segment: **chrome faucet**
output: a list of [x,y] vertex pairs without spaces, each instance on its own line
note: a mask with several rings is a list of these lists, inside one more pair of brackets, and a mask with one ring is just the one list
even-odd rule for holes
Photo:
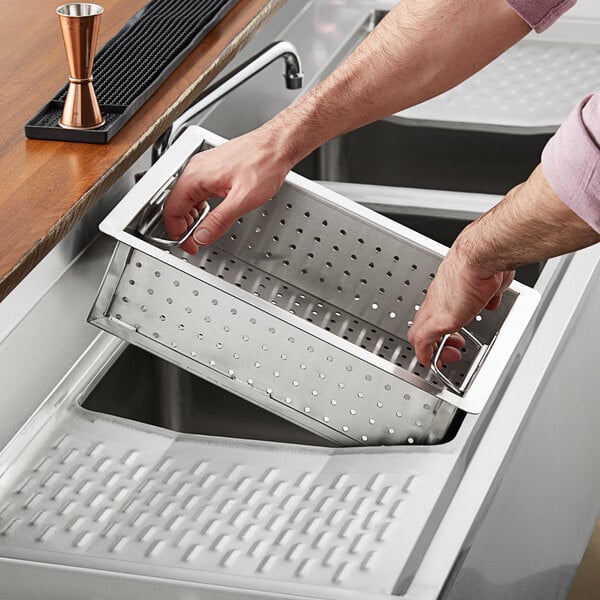
[[289,41],[277,41],[268,46],[242,64],[222,79],[206,88],[195,103],[177,119],[173,123],[155,143],[152,150],[152,163],[156,162],[162,155],[187,127],[190,120],[276,60],[281,57],[285,62],[285,71],[284,76],[286,87],[290,89],[298,89],[302,87],[303,77],[301,62],[296,49]]

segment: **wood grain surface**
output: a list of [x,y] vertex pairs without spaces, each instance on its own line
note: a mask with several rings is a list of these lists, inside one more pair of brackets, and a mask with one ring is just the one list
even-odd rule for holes
[[[55,0],[37,0],[30,2],[0,1],[0,166],[2,185],[0,191],[0,301],[8,294],[77,222],[80,218],[190,104],[198,93],[206,86],[246,43],[260,24],[282,4],[284,0],[241,0],[205,38],[108,144],[100,145],[25,139],[24,125],[64,84],[68,76],[66,60],[55,11],[60,3]],[[149,0],[103,0],[105,10],[102,19],[98,48],[102,47]]]

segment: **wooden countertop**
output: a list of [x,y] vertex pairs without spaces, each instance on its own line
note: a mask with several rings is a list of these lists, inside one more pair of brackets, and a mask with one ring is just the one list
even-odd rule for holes
[[[0,1],[2,16],[0,23],[0,171],[3,183],[0,193],[0,301],[8,294],[77,222],[80,218],[191,103],[196,96],[218,73],[247,41],[262,22],[282,4],[284,0],[241,0],[205,38],[108,144],[100,145],[25,139],[24,125],[61,88],[68,76],[65,55],[55,10],[60,3],[55,0],[38,0],[31,2]],[[102,19],[98,48],[102,47],[148,0],[103,0],[105,10]]]

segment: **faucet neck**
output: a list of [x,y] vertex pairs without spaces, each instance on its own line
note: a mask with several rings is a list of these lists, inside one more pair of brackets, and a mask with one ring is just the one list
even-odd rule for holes
[[298,89],[302,87],[303,77],[301,62],[297,51],[292,43],[285,41],[278,41],[271,44],[236,68],[230,73],[215,83],[207,87],[192,106],[177,119],[173,123],[154,145],[152,151],[152,162],[154,163],[181,134],[187,127],[192,119],[276,60],[280,58],[284,58],[285,66],[284,78],[288,89]]

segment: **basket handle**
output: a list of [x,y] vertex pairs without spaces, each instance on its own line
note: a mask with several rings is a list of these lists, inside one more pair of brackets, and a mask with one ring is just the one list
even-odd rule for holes
[[445,385],[455,393],[462,396],[469,385],[472,379],[478,370],[489,350],[489,345],[482,344],[474,335],[465,328],[461,328],[461,333],[475,344],[478,348],[478,352],[469,369],[462,384],[458,386],[451,381],[438,367],[437,364],[440,360],[445,344],[452,334],[447,334],[443,336],[442,340],[437,349],[431,363],[431,369],[442,381]]
[[193,153],[186,159],[173,176],[169,177],[165,183],[154,193],[144,208],[138,221],[136,232],[139,237],[159,248],[166,249],[177,247],[186,242],[191,236],[195,230],[207,216],[211,208],[208,202],[205,202],[204,206],[199,215],[194,221],[178,239],[174,240],[149,235],[147,232],[152,230],[162,218],[165,203],[172,190],[172,186],[177,180],[195,153]]

